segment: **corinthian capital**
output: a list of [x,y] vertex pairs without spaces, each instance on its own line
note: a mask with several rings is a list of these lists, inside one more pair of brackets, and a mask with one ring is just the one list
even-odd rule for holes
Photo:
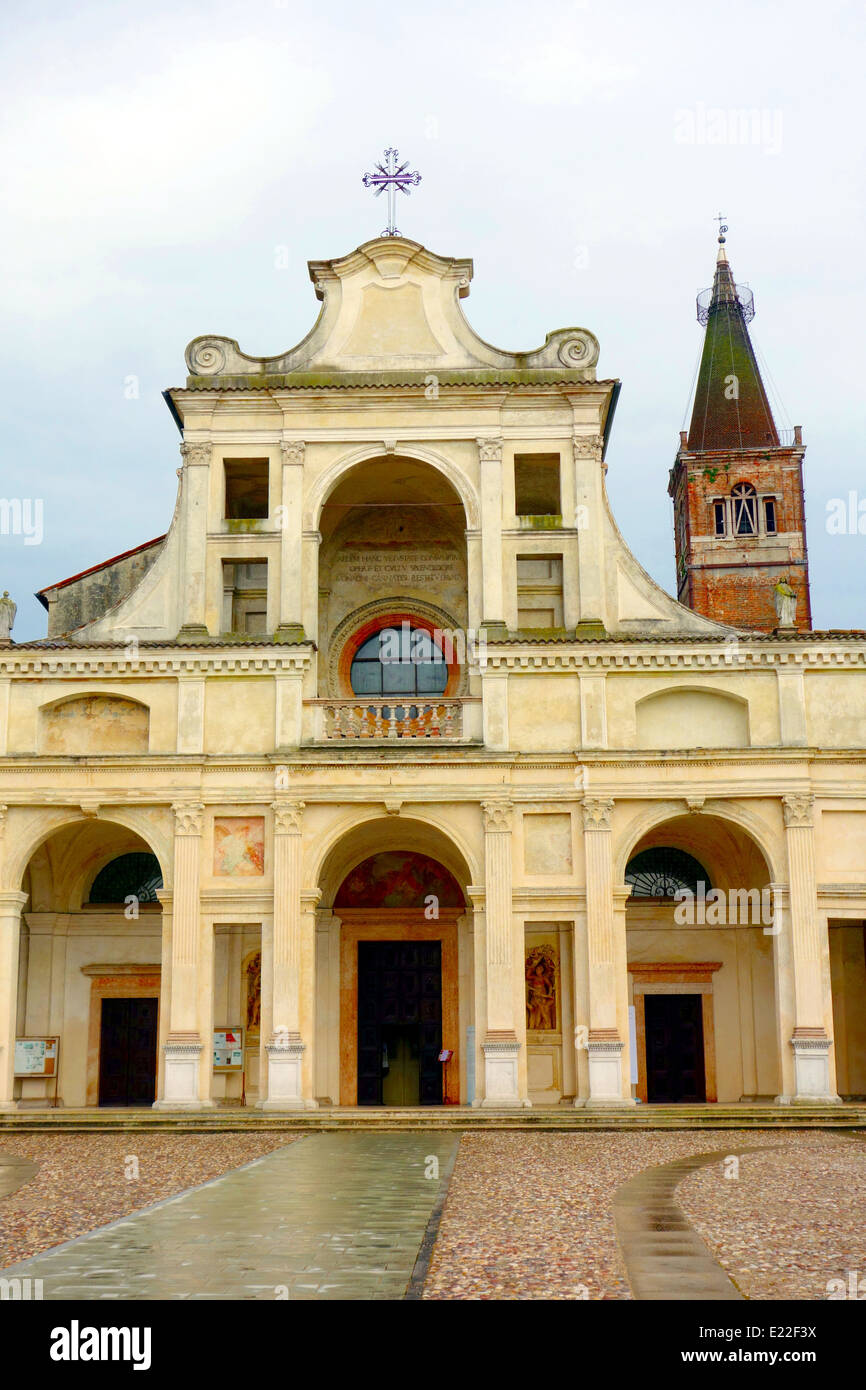
[[607,798],[585,798],[582,803],[584,830],[609,830],[614,803],[613,799]]
[[303,466],[304,462],[306,445],[304,441],[285,441],[281,443],[281,456],[283,465]]
[[579,434],[575,432],[573,436],[573,449],[575,458],[601,459],[603,440],[601,436]]
[[272,809],[274,813],[274,831],[278,834],[300,834],[302,816],[306,804],[301,801],[287,801],[280,800],[272,803]]
[[175,835],[183,835],[198,836],[202,833],[204,806],[202,802],[176,802],[171,806],[175,816]]
[[185,443],[180,444],[180,450],[185,466],[208,466],[211,460],[212,446],[207,443]]
[[512,804],[507,801],[487,801],[481,804],[484,817],[484,828],[486,832],[506,832],[511,830],[513,810]]
[[805,826],[812,826],[814,797],[810,794],[804,793],[795,793],[782,796],[784,820],[786,828]]
[[503,442],[501,438],[487,439],[478,438],[476,442],[479,450],[479,458],[480,462],[496,462],[501,463],[502,458]]

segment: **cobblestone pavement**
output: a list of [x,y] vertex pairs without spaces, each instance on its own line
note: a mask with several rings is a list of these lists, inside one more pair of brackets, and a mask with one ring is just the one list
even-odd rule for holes
[[408,1134],[337,1133],[307,1136],[211,1183],[3,1271],[4,1275],[43,1280],[44,1299],[398,1299],[404,1296],[440,1185],[435,1174],[449,1163],[459,1140],[451,1134],[417,1132]]
[[[717,1258],[720,1251],[731,1274],[748,1297],[826,1297],[825,1283],[862,1245],[866,1144],[829,1132],[710,1131],[541,1134],[515,1132],[466,1135],[462,1141],[423,1295],[433,1299],[631,1299],[611,1206],[616,1190],[646,1168],[722,1148],[728,1153],[768,1146],[779,1154],[744,1156],[740,1161],[741,1185],[721,1177],[718,1165],[687,1178],[673,1194]],[[739,1284],[744,1263],[769,1270],[773,1276],[746,1286]],[[802,1277],[806,1259],[815,1273],[807,1283]],[[865,1251],[856,1267],[866,1275]]]
[[[689,1220],[747,1299],[790,1299],[827,1300],[831,1280],[841,1280],[844,1289],[851,1289],[851,1272],[864,1281],[861,1296],[866,1293],[866,1142],[824,1132],[808,1132],[787,1140],[778,1135],[771,1151],[743,1155],[738,1165],[717,1164],[690,1175],[677,1189],[677,1200]],[[757,1146],[763,1147],[767,1139],[755,1136]]]
[[122,1134],[0,1134],[0,1169],[7,1179],[5,1190],[0,1185],[0,1267],[11,1264],[218,1176],[291,1141],[291,1136],[275,1134],[145,1134],[139,1132]]
[[[752,1299],[825,1299],[830,1279],[866,1278],[866,1141],[827,1131],[749,1130],[560,1134],[494,1131],[458,1137],[441,1132],[315,1134],[286,1145],[286,1136],[9,1136],[0,1148],[43,1165],[29,1182],[21,1166],[8,1165],[6,1190],[25,1175],[24,1185],[0,1200],[0,1224],[6,1212],[7,1250],[23,1245],[15,1223],[29,1212],[45,1245],[63,1238],[60,1229],[87,1229],[105,1219],[113,1201],[153,1202],[158,1183],[202,1182],[204,1163],[226,1167],[254,1159],[250,1165],[3,1272],[43,1279],[45,1298],[396,1299],[404,1297],[441,1185],[431,1174],[433,1156],[443,1174],[460,1145],[423,1292],[426,1299],[631,1299],[614,1216],[614,1196],[636,1174],[694,1156],[721,1152],[726,1157],[683,1178],[671,1195],[744,1296]],[[147,1192],[122,1178],[124,1156],[137,1149]]]

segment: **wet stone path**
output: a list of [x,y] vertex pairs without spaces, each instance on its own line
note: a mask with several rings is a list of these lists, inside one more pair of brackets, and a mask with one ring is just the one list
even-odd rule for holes
[[310,1135],[211,1182],[2,1271],[4,1277],[42,1279],[44,1299],[187,1299],[391,1300],[405,1297],[431,1216],[441,1197],[459,1143],[457,1135],[419,1132],[406,1134],[341,1133]]

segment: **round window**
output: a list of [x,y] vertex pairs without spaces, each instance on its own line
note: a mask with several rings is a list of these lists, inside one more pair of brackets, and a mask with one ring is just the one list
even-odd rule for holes
[[398,627],[385,627],[365,640],[355,653],[350,669],[350,684],[355,695],[396,695],[437,696],[444,693],[448,681],[449,669],[441,648],[426,629],[412,627],[410,623],[404,622]]

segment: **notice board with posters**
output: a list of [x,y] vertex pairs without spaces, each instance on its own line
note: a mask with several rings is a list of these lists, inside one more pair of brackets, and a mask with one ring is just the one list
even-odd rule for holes
[[230,1072],[241,1072],[243,1068],[244,1055],[243,1050],[243,1028],[226,1028],[214,1031],[213,1038],[213,1067],[215,1071]]
[[59,1037],[25,1037],[15,1039],[14,1075],[18,1077],[39,1078],[57,1078],[58,1070]]

